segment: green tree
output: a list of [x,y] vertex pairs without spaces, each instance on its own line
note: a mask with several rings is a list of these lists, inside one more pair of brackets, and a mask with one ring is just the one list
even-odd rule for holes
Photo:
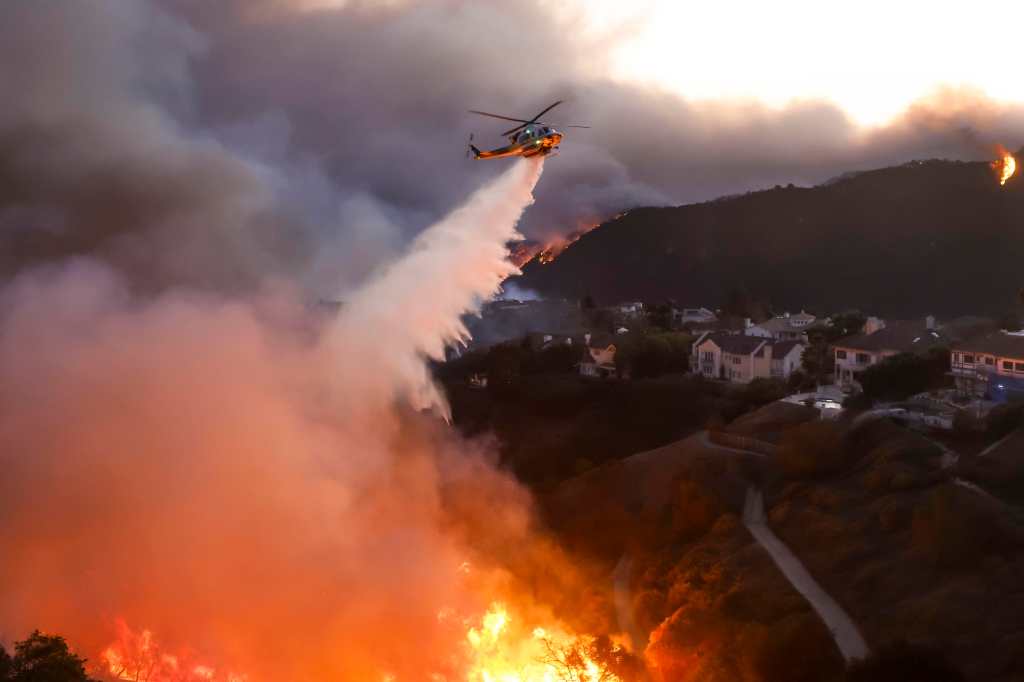
[[9,660],[9,671],[4,679],[10,682],[93,682],[87,675],[85,669],[85,660],[70,651],[64,639],[58,636],[45,635],[35,630],[28,638],[15,644],[15,656]]

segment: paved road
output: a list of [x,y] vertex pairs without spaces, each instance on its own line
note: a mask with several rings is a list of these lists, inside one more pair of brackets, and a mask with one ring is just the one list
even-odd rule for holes
[[750,488],[748,492],[744,512],[744,523],[755,539],[769,554],[779,569],[799,593],[803,595],[831,632],[842,655],[848,661],[865,658],[870,652],[865,641],[854,623],[842,608],[813,578],[795,555],[767,526],[762,492]]

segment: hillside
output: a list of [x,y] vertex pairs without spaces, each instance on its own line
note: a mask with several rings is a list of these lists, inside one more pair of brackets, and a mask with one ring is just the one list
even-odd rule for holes
[[[628,574],[614,577],[619,622],[667,679],[694,682],[698,680],[875,680],[902,679],[1007,681],[1024,679],[1024,630],[1019,616],[1024,600],[1019,578],[1024,567],[1024,519],[1015,499],[1003,491],[1019,480],[1018,435],[1001,444],[1003,462],[971,468],[995,492],[994,496],[956,482],[965,471],[941,470],[940,450],[925,437],[883,420],[867,423],[807,421],[808,413],[773,404],[735,420],[727,430],[764,440],[782,434],[779,451],[766,457],[716,446],[700,433],[652,450],[609,461],[548,491],[542,498],[546,518],[565,546],[610,568],[628,563]],[[961,669],[965,678],[928,674],[914,666],[918,676],[845,676],[831,634],[741,524],[744,493],[751,485],[764,490],[768,525],[853,620],[873,652],[892,651],[903,639],[924,652],[929,660]]]
[[854,307],[886,316],[916,316],[927,311],[942,315],[973,313],[999,314],[1013,307],[1017,292],[1024,284],[1024,181],[1016,176],[1001,188],[987,163],[932,160],[842,176],[816,188],[782,187],[680,207],[634,209],[590,231],[551,263],[529,262],[515,284],[548,295],[580,297],[590,294],[601,304],[634,299],[657,301],[672,298],[685,305],[721,305],[732,288],[743,286],[756,298],[769,300],[776,308],[836,310]]

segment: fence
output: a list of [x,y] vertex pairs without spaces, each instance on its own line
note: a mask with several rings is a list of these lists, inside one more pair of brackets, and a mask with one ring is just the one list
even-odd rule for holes
[[751,437],[718,430],[709,430],[708,437],[711,442],[721,446],[750,451],[769,456],[773,456],[777,453],[778,447],[770,443]]

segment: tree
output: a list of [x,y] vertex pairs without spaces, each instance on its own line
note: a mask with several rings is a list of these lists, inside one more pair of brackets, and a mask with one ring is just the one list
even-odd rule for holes
[[62,637],[45,635],[35,630],[28,638],[15,644],[15,654],[12,660],[4,653],[9,670],[6,676],[1,678],[10,682],[95,682],[87,676],[85,669],[85,660],[71,652]]
[[834,473],[842,467],[845,453],[842,428],[832,421],[811,421],[787,429],[783,434],[776,457],[780,468],[786,477],[795,479],[810,478]]
[[664,303],[660,304],[654,304],[646,306],[648,321],[651,327],[659,328],[666,331],[670,331],[672,327],[672,314],[673,308],[670,303]]
[[858,312],[837,315],[832,318],[832,324],[824,329],[828,340],[833,341],[851,335],[860,333],[863,329],[866,322],[864,315]]
[[501,394],[511,392],[519,386],[522,372],[522,359],[523,353],[522,349],[509,345],[502,345],[492,348],[488,355],[488,388],[492,393]]
[[834,353],[828,343],[822,339],[817,339],[804,349],[801,360],[804,372],[816,383],[820,385],[824,382],[825,377],[830,377],[834,375],[835,369]]
[[872,400],[900,400],[921,392],[943,385],[946,381],[946,373],[949,367],[949,349],[933,348],[924,356],[908,353],[900,353],[870,367],[861,374],[860,381],[865,395]]

